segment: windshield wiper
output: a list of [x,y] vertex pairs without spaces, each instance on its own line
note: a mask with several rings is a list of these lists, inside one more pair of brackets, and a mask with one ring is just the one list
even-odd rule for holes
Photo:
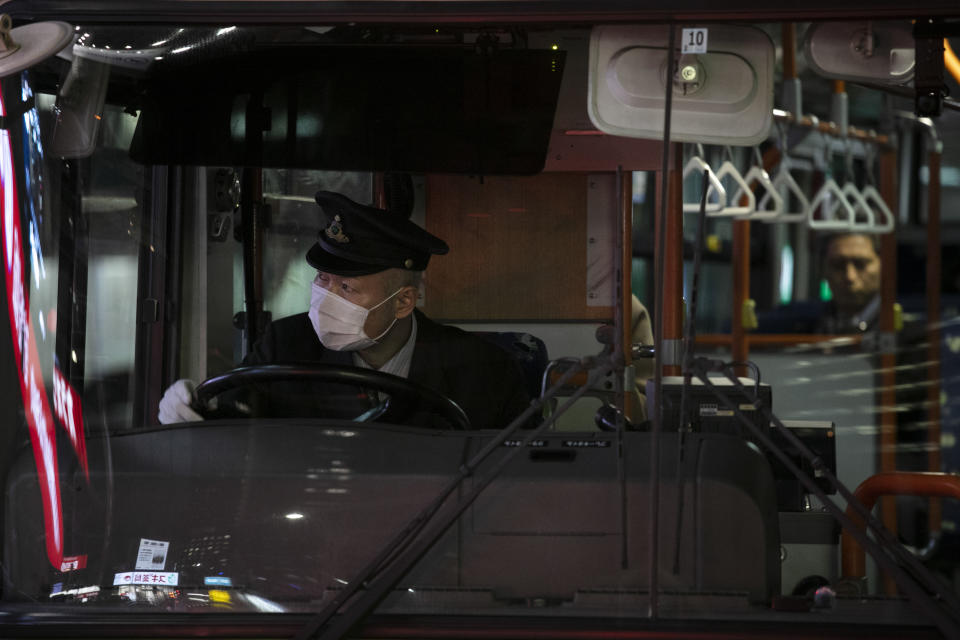
[[[307,640],[315,637],[321,640],[341,639],[380,603],[403,577],[489,485],[515,456],[526,448],[528,443],[538,437],[548,428],[597,381],[612,370],[617,353],[584,358],[565,372],[554,385],[507,426],[472,458],[461,466],[459,472],[428,506],[424,509],[386,545],[364,569],[347,584],[334,600],[304,626],[294,638],[298,640]],[[563,404],[536,428],[529,431],[520,446],[513,447],[495,463],[486,476],[478,480],[464,497],[431,524],[444,502],[468,478],[472,477],[477,467],[535,415],[540,411],[544,403],[559,392],[573,376],[585,369],[591,370],[586,383],[578,388]],[[349,603],[362,588],[364,592]],[[335,618],[345,605],[343,612]]]

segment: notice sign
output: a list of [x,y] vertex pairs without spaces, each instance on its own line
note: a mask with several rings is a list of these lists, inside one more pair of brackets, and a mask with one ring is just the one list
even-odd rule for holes
[[707,42],[708,30],[705,28],[683,28],[681,38],[681,54],[702,54],[707,53]]
[[121,585],[155,585],[178,586],[178,572],[137,572],[124,572],[115,574],[113,584],[114,586]]
[[81,555],[79,556],[65,556],[61,562],[60,571],[64,572],[82,569],[86,568],[87,562],[87,555]]
[[145,539],[141,539],[136,562],[135,569],[140,570],[164,570],[166,559],[169,546],[169,542]]
[[232,580],[228,577],[215,576],[211,577],[204,577],[204,584],[208,586],[232,586]]

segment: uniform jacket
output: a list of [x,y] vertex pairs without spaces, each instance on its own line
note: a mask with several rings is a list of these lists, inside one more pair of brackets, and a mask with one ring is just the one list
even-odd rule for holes
[[[454,327],[433,322],[417,310],[417,334],[408,379],[432,389],[453,400],[464,410],[474,428],[502,428],[527,407],[530,400],[518,365],[505,350],[481,338]],[[306,312],[281,319],[270,324],[251,352],[244,361],[244,365],[299,363],[339,364],[353,366],[353,353],[328,350],[321,345]]]

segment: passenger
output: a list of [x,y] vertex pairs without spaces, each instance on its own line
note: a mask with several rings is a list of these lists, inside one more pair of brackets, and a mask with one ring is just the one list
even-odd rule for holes
[[826,302],[815,300],[794,302],[759,314],[758,332],[766,333],[807,333],[840,334],[860,333],[876,330],[879,316],[881,261],[878,253],[876,236],[858,233],[840,233],[826,237],[822,266],[823,273],[831,291],[832,299]]
[[[637,410],[634,416],[636,422],[646,420],[648,416],[647,411],[646,385],[648,380],[654,378],[655,368],[655,362],[653,358],[638,358],[633,360],[635,378],[636,406]],[[635,295],[631,295],[631,342],[635,345],[643,345],[650,346],[654,344],[651,319],[648,310]]]
[[828,304],[820,323],[819,332],[838,334],[863,332],[875,329],[879,317],[881,261],[877,251],[876,236],[853,233],[832,236],[828,241],[824,262],[824,272],[832,294],[832,299]]
[[[417,309],[418,287],[431,255],[447,254],[447,244],[399,214],[358,204],[340,194],[323,191],[315,195],[325,220],[317,241],[309,250],[305,259],[318,272],[312,284],[310,311],[271,322],[243,365],[298,363],[336,364],[373,369],[408,379],[454,400],[464,411],[475,428],[503,428],[530,404],[519,367],[504,349],[457,328],[433,322]],[[161,424],[202,419],[191,405],[195,402],[194,385],[191,380],[179,380],[166,390],[158,406]]]

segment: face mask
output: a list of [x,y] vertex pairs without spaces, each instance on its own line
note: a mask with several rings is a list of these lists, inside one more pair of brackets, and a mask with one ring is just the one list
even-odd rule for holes
[[374,339],[365,334],[364,327],[369,313],[385,303],[403,289],[399,289],[376,305],[369,309],[353,303],[313,282],[312,286],[311,303],[308,315],[317,335],[324,347],[337,351],[353,351],[365,349],[374,345],[387,334],[397,321],[396,317],[387,329]]

